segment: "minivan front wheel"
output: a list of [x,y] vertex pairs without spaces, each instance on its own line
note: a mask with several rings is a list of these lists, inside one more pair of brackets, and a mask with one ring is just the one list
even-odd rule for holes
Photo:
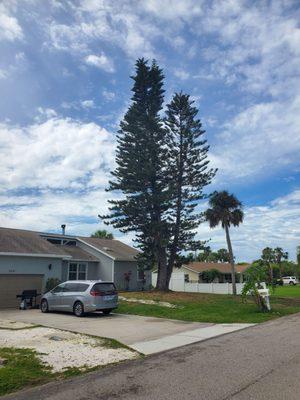
[[49,311],[48,303],[47,300],[43,299],[41,303],[41,311],[44,313],[48,313]]
[[82,303],[78,301],[78,302],[75,303],[73,309],[73,313],[74,311],[75,316],[80,317],[84,316],[84,308]]

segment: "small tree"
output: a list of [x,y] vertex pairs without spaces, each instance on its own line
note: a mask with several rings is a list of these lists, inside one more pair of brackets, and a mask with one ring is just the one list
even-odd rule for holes
[[109,232],[104,229],[105,230],[98,230],[91,235],[91,237],[96,238],[110,239],[114,239],[114,238],[113,234]]
[[130,283],[132,272],[130,271],[126,272],[125,271],[124,276],[126,286],[125,289],[128,291],[130,287]]
[[260,296],[258,290],[264,287],[262,287],[261,283],[267,280],[267,273],[262,262],[260,261],[252,265],[245,273],[246,281],[243,287],[242,293],[242,297],[245,302],[246,300],[246,296],[250,294],[253,296],[255,302],[261,311],[265,312],[269,310],[266,302],[264,298]]
[[267,267],[269,272],[269,276],[267,277],[267,281],[272,287],[272,291],[275,292],[274,275],[275,253],[273,248],[267,247],[262,250],[261,260],[263,265],[264,264]]
[[45,293],[49,292],[50,291],[61,283],[61,281],[57,278],[48,278],[46,282],[45,289]]
[[232,282],[232,286],[233,294],[236,295],[236,277],[235,270],[234,259],[230,236],[229,229],[231,225],[236,226],[243,222],[244,214],[242,210],[242,204],[233,194],[229,194],[226,190],[221,192],[216,192],[211,195],[209,202],[210,208],[205,212],[206,218],[209,224],[212,229],[220,224],[225,231],[231,267]]

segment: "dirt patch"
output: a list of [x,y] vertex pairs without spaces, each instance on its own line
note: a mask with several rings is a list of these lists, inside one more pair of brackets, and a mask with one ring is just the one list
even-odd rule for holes
[[178,308],[178,306],[174,304],[168,303],[170,302],[161,301],[157,301],[150,299],[139,299],[131,297],[127,297],[119,296],[119,300],[120,300],[128,302],[138,303],[151,305],[155,305],[163,307],[172,308]]
[[36,325],[29,323],[19,322],[10,320],[0,319],[0,329],[5,329],[16,330],[30,328],[34,327]]

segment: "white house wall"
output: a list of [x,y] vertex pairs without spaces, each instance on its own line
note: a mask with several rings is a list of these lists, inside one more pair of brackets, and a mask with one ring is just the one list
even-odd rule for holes
[[96,257],[99,261],[96,274],[98,275],[93,278],[89,278],[92,279],[100,279],[106,281],[112,281],[113,279],[113,268],[114,260],[108,257],[99,251],[81,242],[78,242],[78,247],[79,247],[88,253]]

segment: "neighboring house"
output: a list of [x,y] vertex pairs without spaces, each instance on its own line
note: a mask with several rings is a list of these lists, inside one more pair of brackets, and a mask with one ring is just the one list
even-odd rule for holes
[[[205,281],[202,278],[202,273],[205,271],[212,270],[214,269],[219,271],[219,276],[213,281],[216,283],[231,283],[231,265],[228,263],[198,262],[192,262],[187,265],[183,265],[180,269],[176,268],[172,269],[174,273],[179,272],[184,272],[184,277],[186,282],[197,282],[201,283]],[[238,277],[237,282],[244,283],[244,278],[243,273],[249,268],[250,264],[245,264],[241,265],[235,265],[235,269]]]
[[[85,279],[114,281],[118,289],[139,290],[150,287],[150,273],[143,273],[138,270],[136,258],[139,251],[115,239],[106,239],[36,232],[32,231],[6,228],[0,228],[0,308],[9,307],[16,307],[18,303],[16,295],[27,289],[36,289],[39,293],[43,292],[46,283],[49,278],[56,278],[61,281]],[[125,279],[125,275],[130,274],[129,283]]]

